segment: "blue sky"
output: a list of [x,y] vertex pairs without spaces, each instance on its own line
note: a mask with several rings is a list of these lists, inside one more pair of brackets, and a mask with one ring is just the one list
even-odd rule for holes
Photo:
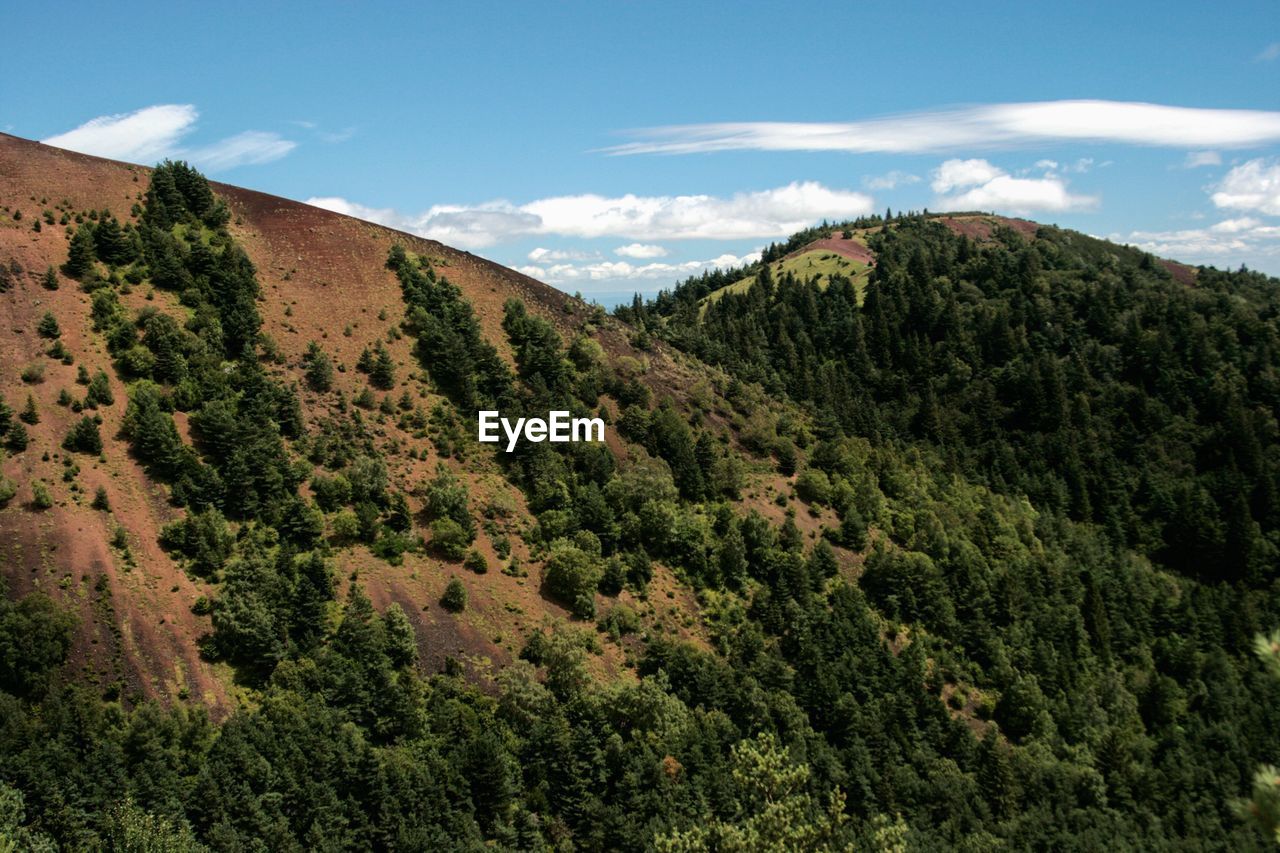
[[638,290],[649,294],[711,263],[735,263],[805,223],[891,208],[987,208],[1121,239],[1179,259],[1280,272],[1280,7],[1272,0],[1217,8],[1197,3],[1076,3],[1053,11],[1041,4],[988,3],[945,12],[923,3],[602,3],[6,4],[6,73],[0,77],[0,130],[145,164],[166,156],[187,157],[217,179],[378,219],[470,250],[603,301]]

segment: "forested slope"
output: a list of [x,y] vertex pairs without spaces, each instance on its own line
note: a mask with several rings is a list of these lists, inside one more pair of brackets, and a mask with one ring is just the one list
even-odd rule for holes
[[[1202,270],[1189,288],[1142,254],[1051,229],[972,240],[921,216],[855,224],[876,256],[863,301],[838,275],[824,287],[767,276],[698,310],[708,287],[623,311],[630,325],[439,245],[210,184],[183,163],[138,170],[81,157],[82,183],[125,181],[129,213],[82,207],[27,186],[4,197],[5,272],[4,459],[9,595],[0,609],[0,838],[81,848],[753,850],[942,848],[1252,848],[1263,839],[1233,812],[1258,763],[1280,758],[1280,688],[1252,658],[1253,637],[1276,623],[1276,288],[1267,278]],[[563,409],[608,420],[609,444],[527,444],[506,455],[471,438],[477,407],[516,417]],[[92,567],[77,564],[76,534],[97,546]]]

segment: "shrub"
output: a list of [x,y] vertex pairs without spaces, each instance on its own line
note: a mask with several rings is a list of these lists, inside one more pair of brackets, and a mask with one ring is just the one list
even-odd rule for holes
[[597,560],[576,546],[559,542],[553,549],[552,554],[546,563],[545,580],[547,591],[556,598],[569,605],[580,618],[587,618],[594,613],[594,594],[603,574],[602,569]]
[[489,569],[487,561],[483,554],[474,548],[467,551],[463,563],[464,567],[477,574],[486,574]]
[[46,485],[39,481],[32,483],[32,506],[37,509],[47,509],[53,505],[53,498]]
[[618,603],[603,617],[599,624],[600,628],[616,640],[625,635],[635,633],[641,628],[638,614],[626,604]]
[[806,468],[798,477],[796,483],[796,491],[800,498],[806,502],[822,506],[829,505],[831,501],[832,489],[830,482],[826,474],[818,469]]
[[0,508],[6,506],[17,493],[17,487],[14,481],[0,474]]
[[38,384],[43,382],[45,378],[45,362],[33,362],[25,367],[21,374],[21,378],[24,383],[31,384]]
[[440,600],[440,605],[450,612],[456,613],[462,612],[467,607],[467,592],[465,586],[455,577],[450,580]]
[[332,521],[332,529],[334,538],[341,542],[348,542],[356,540],[360,534],[360,522],[358,516],[353,510],[345,509],[335,515]]
[[103,511],[110,511],[110,506],[109,497],[107,492],[103,486],[98,486],[95,492],[91,507],[96,510]]
[[471,539],[466,530],[454,520],[449,518],[441,518],[431,522],[431,547],[448,560],[459,560],[463,558]]

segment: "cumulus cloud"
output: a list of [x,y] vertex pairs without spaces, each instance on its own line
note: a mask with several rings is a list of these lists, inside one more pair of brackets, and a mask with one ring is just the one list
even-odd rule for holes
[[475,206],[437,205],[419,215],[405,215],[388,210],[365,207],[341,198],[311,198],[307,203],[364,218],[464,248],[478,248],[525,236],[554,235],[584,238],[617,237],[645,241],[693,239],[747,239],[784,237],[824,219],[843,219],[870,213],[874,203],[866,194],[829,188],[817,182],[794,182],[783,187],[722,197],[707,195],[605,197],[593,194],[552,197],[518,205],[503,200]]
[[167,158],[185,159],[208,171],[220,171],[237,166],[267,163],[285,156],[296,147],[295,143],[271,132],[246,131],[211,144],[194,148],[184,148],[180,142],[195,129],[199,114],[193,105],[168,104],[146,107],[132,112],[96,117],[69,131],[42,140],[45,144],[82,153],[122,160],[148,163]]
[[968,148],[995,148],[1074,141],[1087,141],[1184,148],[1243,148],[1280,141],[1280,111],[1190,108],[1146,103],[1097,100],[1062,100],[1043,102],[986,105],[918,112],[861,121],[820,123],[780,122],[715,123],[648,128],[633,132],[636,140],[606,149],[609,154],[683,154],[731,150],[788,151],[843,151],[857,153],[926,153]]
[[1194,151],[1187,154],[1183,164],[1184,168],[1190,169],[1208,166],[1218,166],[1222,164],[1222,160],[1221,156],[1217,151]]
[[1217,207],[1239,210],[1251,210],[1270,215],[1280,215],[1280,160],[1267,160],[1258,158],[1232,168],[1223,179],[1212,194],[1211,199]]
[[944,162],[935,170],[931,187],[935,192],[945,193],[954,189],[987,183],[992,180],[1005,174],[1002,170],[983,159],[953,159]]
[[637,243],[633,243],[615,248],[614,253],[620,256],[636,259],[650,259],[667,256],[668,252],[665,248],[659,245]]
[[657,262],[645,264],[635,264],[625,261],[603,261],[586,264],[568,264],[536,265],[517,267],[518,271],[548,283],[563,285],[577,282],[626,281],[682,278],[715,268],[726,268],[739,267],[759,260],[761,253],[757,251],[740,256],[726,253],[712,259],[677,262]]
[[[983,159],[953,160],[944,161],[934,172],[931,187],[935,192],[942,193],[964,190],[948,196],[940,196],[930,207],[941,210],[990,210],[1023,214],[1039,211],[1059,212],[1088,209],[1097,205],[1097,197],[1071,195],[1064,180],[1050,172],[1039,178],[1015,177]],[[1042,161],[1036,165],[1041,168],[1056,168],[1058,164]]]
[[866,178],[865,185],[872,190],[889,190],[900,186],[918,183],[922,179],[917,175],[897,170],[893,170],[883,175]]

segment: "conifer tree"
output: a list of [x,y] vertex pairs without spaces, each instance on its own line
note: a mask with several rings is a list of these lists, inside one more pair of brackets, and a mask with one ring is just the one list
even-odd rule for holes
[[86,224],[77,229],[70,242],[68,260],[63,266],[63,273],[69,278],[81,280],[92,271],[95,259],[94,241],[91,227]]

